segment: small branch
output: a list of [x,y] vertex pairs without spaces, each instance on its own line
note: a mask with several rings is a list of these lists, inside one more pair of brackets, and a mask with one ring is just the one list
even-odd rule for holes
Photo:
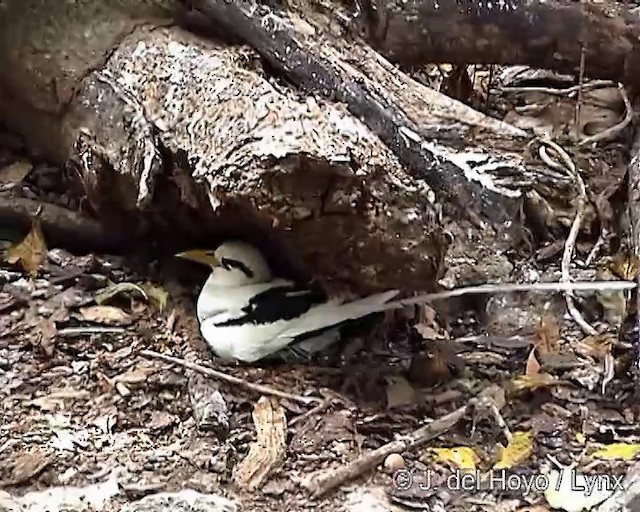
[[579,74],[578,95],[575,108],[575,124],[574,122],[577,138],[580,133],[580,117],[584,87],[584,79],[585,63],[586,49],[584,44],[582,44],[581,47],[580,63]]
[[489,386],[476,398],[468,401],[465,405],[446,415],[416,430],[408,435],[395,440],[359,457],[348,464],[337,469],[324,472],[320,475],[313,477],[303,484],[310,492],[313,497],[321,496],[338,486],[361,475],[382,463],[387,456],[391,454],[403,452],[420,446],[444,433],[460,421],[475,405],[479,401],[483,401],[499,394],[500,390],[497,386]]
[[126,332],[124,328],[118,327],[71,327],[67,328],[64,328],[57,331],[56,335],[63,337],[72,337],[88,335],[95,334],[120,334]]
[[631,123],[633,118],[633,108],[626,92],[622,84],[618,84],[618,89],[625,105],[625,116],[620,122],[613,126],[598,133],[584,139],[578,144],[582,146],[598,142],[611,139],[615,137]]
[[86,250],[110,252],[120,250],[131,242],[130,236],[124,232],[118,233],[106,230],[104,226],[97,221],[81,214],[59,206],[26,198],[6,197],[0,194],[0,224],[28,229],[33,219],[37,214],[47,243],[54,246],[62,246],[82,250]]
[[581,90],[585,91],[603,88],[616,87],[618,83],[608,80],[595,80],[582,85],[577,85],[566,88],[534,87],[511,87],[507,86],[499,88],[501,92],[515,93],[530,92],[541,93],[560,96],[569,96]]
[[302,403],[306,405],[313,403],[321,403],[320,399],[313,397],[305,397],[288,393],[263,385],[251,383],[243,379],[194,363],[175,357],[148,350],[141,350],[140,354],[148,358],[159,359],[169,363],[176,364],[215,379],[242,387],[243,389],[263,395],[270,395]]
[[[561,282],[567,283],[571,282],[570,269],[571,261],[576,241],[585,212],[587,199],[586,188],[584,183],[574,163],[567,153],[558,145],[550,140],[544,139],[542,143],[553,149],[564,165],[568,174],[572,177],[576,186],[578,194],[578,199],[575,217],[566,240],[561,265],[561,271],[562,273]],[[565,297],[567,308],[571,316],[586,334],[591,335],[597,334],[597,331],[585,320],[574,304],[572,291],[566,290]]]

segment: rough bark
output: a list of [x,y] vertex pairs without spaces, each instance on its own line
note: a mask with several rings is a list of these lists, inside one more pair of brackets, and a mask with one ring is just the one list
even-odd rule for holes
[[[456,102],[447,100],[397,73],[364,47],[339,37],[329,38],[317,37],[317,30],[294,15],[287,19],[276,16],[271,9],[250,1],[232,2],[221,0],[192,0],[191,4],[200,11],[210,16],[213,23],[222,24],[254,48],[281,74],[307,92],[314,92],[346,104],[352,114],[362,120],[395,154],[413,178],[423,181],[435,190],[441,202],[457,207],[458,216],[474,215],[474,220],[488,220],[498,231],[506,231],[519,207],[519,192],[496,185],[487,170],[495,170],[496,165],[517,173],[517,166],[506,160],[499,162],[473,148],[482,147],[479,129],[486,128],[490,139],[524,136],[523,132],[496,121],[485,127],[473,126],[476,121],[471,110]],[[447,145],[464,151],[453,153],[438,142],[445,140]],[[469,145],[469,134],[474,131],[474,143]],[[316,17],[316,25],[323,25]],[[491,147],[497,142],[491,139]]]
[[393,62],[409,67],[434,62],[465,64],[522,64],[572,73],[577,72],[584,49],[586,76],[616,80],[635,87],[640,86],[640,76],[637,72],[640,64],[640,16],[625,6],[614,2],[592,3],[562,1],[512,0],[483,1],[475,0],[365,0],[358,25],[374,47]]
[[[232,2],[226,11],[206,11],[209,16],[224,18],[223,26],[256,46],[272,67],[264,70],[256,53],[247,48],[203,40],[175,28],[158,28],[158,21],[143,23],[168,11],[160,1],[141,5],[113,0],[96,9],[90,1],[66,4],[64,14],[42,0],[10,0],[9,14],[18,4],[45,19],[61,17],[68,21],[42,26],[15,15],[0,17],[0,30],[7,44],[0,47],[3,69],[0,120],[22,134],[47,157],[65,164],[108,232],[126,229],[133,239],[154,233],[168,250],[198,241],[213,245],[222,238],[242,236],[262,246],[271,256],[278,272],[287,275],[288,263],[296,263],[330,290],[363,293],[395,287],[408,291],[433,287],[446,247],[438,210],[465,211],[477,222],[474,229],[457,226],[461,237],[475,238],[488,256],[495,259],[496,233],[513,229],[522,193],[508,184],[510,177],[529,172],[519,155],[526,141],[521,131],[486,117],[417,83],[396,70],[366,46],[324,31],[294,15],[280,20],[261,8],[249,13]],[[291,83],[345,102],[348,108],[295,94],[283,84],[266,78],[274,69]],[[72,25],[85,26],[90,17],[92,27],[105,27],[78,40],[64,37]],[[52,50],[43,58],[33,41],[44,41]],[[501,147],[494,155],[478,148]],[[13,25],[10,36],[3,30]]]
[[[179,244],[205,241],[210,244],[231,236],[246,238],[270,250],[281,249],[332,291],[361,292],[399,286],[408,289],[432,288],[445,249],[432,191],[408,177],[391,152],[359,122],[341,108],[299,97],[267,82],[255,54],[248,49],[208,43],[177,29],[163,29],[132,22],[116,36],[93,42],[91,63],[84,55],[74,59],[72,78],[67,70],[66,50],[52,53],[48,68],[27,50],[33,38],[8,38],[24,57],[10,62],[12,69],[22,70],[35,83],[33,91],[21,90],[16,75],[3,75],[3,89],[12,93],[11,101],[1,101],[3,121],[21,132],[47,156],[65,164],[78,180],[98,218],[112,231],[124,230],[138,237],[152,232]],[[48,94],[43,85],[64,79],[66,95]],[[13,107],[18,101],[30,106],[28,114]],[[92,14],[113,20],[112,13]],[[63,33],[57,33],[58,41],[64,41]],[[47,123],[44,130],[32,128]]]

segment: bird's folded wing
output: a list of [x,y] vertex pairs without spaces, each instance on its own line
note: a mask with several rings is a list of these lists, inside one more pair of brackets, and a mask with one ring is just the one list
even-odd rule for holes
[[343,303],[332,301],[319,305],[315,306],[303,315],[288,328],[281,332],[278,336],[284,338],[294,338],[309,332],[317,331],[340,324],[349,320],[357,319],[383,310],[386,302],[396,297],[399,292],[397,289],[385,292],[347,303]]
[[216,321],[216,325],[220,327],[247,324],[253,324],[258,325],[271,324],[281,321],[290,321],[300,317],[306,313],[313,307],[326,301],[326,296],[323,292],[311,289],[288,282],[282,282],[249,298],[245,304],[240,306],[233,311],[228,311],[228,315],[224,318],[220,317],[220,321]]

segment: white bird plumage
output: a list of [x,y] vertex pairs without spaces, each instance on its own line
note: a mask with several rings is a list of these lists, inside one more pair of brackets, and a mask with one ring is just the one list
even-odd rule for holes
[[181,253],[177,256],[211,266],[212,271],[201,291],[197,301],[197,315],[202,335],[216,355],[227,358],[233,358],[246,362],[254,362],[273,354],[295,343],[316,350],[339,340],[340,328],[345,322],[362,318],[385,309],[385,304],[399,293],[396,289],[346,303],[336,299],[327,300],[323,293],[288,280],[273,277],[270,267],[261,253],[250,245],[237,241],[226,241],[214,251],[195,250]]

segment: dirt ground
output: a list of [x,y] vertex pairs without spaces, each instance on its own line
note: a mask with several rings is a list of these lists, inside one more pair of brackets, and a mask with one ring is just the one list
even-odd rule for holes
[[[200,337],[193,304],[205,276],[175,260],[132,259],[100,254],[76,255],[48,246],[36,229],[27,238],[0,225],[4,252],[0,268],[0,458],[0,510],[351,510],[491,510],[495,511],[602,510],[637,510],[639,437],[637,397],[632,377],[635,297],[626,292],[579,293],[575,305],[596,332],[589,334],[569,314],[562,294],[505,294],[457,299],[389,315],[380,326],[355,336],[317,361],[240,365],[214,359]],[[638,264],[629,254],[619,193],[623,191],[627,146],[615,144],[579,156],[592,204],[576,243],[571,275],[573,280],[634,279]],[[529,232],[523,251],[499,253],[466,240],[463,226],[449,220],[454,242],[448,254],[445,280],[463,284],[496,280],[515,282],[558,281],[563,248],[576,204],[569,185],[559,181],[543,235]],[[398,455],[385,457],[319,498],[313,496],[315,477],[335,474],[349,463],[393,441],[405,443],[413,431],[458,410],[461,418]],[[10,184],[16,197],[36,197],[74,209],[82,207],[51,185],[42,185],[52,169],[37,165]],[[0,157],[0,173],[20,172],[9,152]],[[609,229],[603,248],[587,263],[605,226]],[[213,378],[188,363],[198,363],[221,373]],[[499,390],[487,399],[472,401],[494,385]],[[466,486],[456,485],[465,470],[470,477]]]

